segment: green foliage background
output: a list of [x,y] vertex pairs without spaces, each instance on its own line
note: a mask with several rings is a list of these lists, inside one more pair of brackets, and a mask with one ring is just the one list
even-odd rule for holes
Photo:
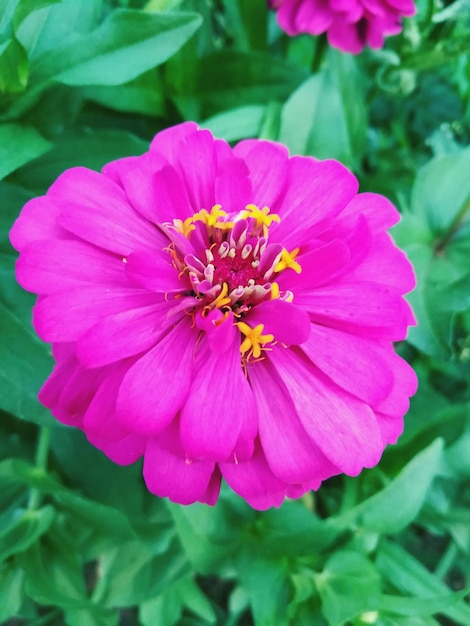
[[[406,21],[403,35],[388,39],[385,49],[356,57],[329,50],[323,38],[286,38],[260,0],[0,0],[0,329],[0,623],[11,625],[126,626],[195,625],[318,626],[425,626],[470,624],[470,606],[464,598],[470,575],[470,155],[469,80],[470,8],[467,0],[418,0],[418,17]],[[393,235],[415,265],[419,286],[410,296],[419,324],[397,350],[415,366],[421,381],[398,444],[387,449],[379,466],[354,478],[340,476],[327,481],[319,492],[259,514],[225,489],[216,507],[174,505],[151,496],[143,487],[140,465],[124,468],[115,466],[88,444],[80,432],[60,426],[36,400],[37,391],[53,366],[49,348],[34,335],[30,321],[34,298],[20,289],[14,279],[15,255],[8,242],[8,230],[26,200],[44,191],[65,168],[79,164],[98,169],[109,160],[145,151],[153,134],[165,127],[190,118],[230,141],[251,136],[283,141],[293,152],[340,159],[358,175],[362,189],[386,194],[404,215]]]

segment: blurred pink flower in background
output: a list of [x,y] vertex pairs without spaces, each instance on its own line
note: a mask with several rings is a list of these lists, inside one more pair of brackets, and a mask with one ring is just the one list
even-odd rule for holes
[[52,343],[56,366],[40,393],[40,399],[59,421],[82,429],[90,441],[118,464],[129,464],[144,456],[144,477],[150,492],[183,504],[200,501],[212,504],[218,499],[221,477],[256,509],[279,506],[285,497],[297,497],[339,472],[354,475],[378,462],[386,445],[397,441],[416,381],[412,368],[395,353],[392,342],[402,340],[414,318],[402,295],[414,288],[413,268],[385,231],[400,219],[396,210],[384,196],[358,192],[357,179],[339,162],[289,156],[284,146],[260,140],[243,141],[233,148],[190,122],[158,133],[146,154],[109,163],[100,174],[79,166],[63,173],[44,196],[29,201],[11,231],[11,241],[20,254],[16,278],[24,288],[39,295],[34,311],[34,325],[41,339]]
[[313,35],[327,34],[328,44],[345,52],[356,54],[362,51],[366,45],[374,49],[380,49],[384,43],[384,36],[399,34],[402,29],[402,18],[415,15],[416,10],[413,0],[269,0],[270,7],[277,10],[277,19],[280,26],[288,35],[295,36],[303,33]]

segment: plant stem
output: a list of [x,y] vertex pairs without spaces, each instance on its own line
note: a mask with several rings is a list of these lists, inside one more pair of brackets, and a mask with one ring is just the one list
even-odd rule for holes
[[459,553],[459,550],[457,546],[454,541],[451,541],[445,552],[440,560],[437,565],[434,573],[440,580],[444,579],[447,574],[452,567],[455,560]]
[[[40,428],[35,458],[35,465],[36,469],[44,471],[47,465],[47,461],[50,442],[50,427],[44,427],[46,426]],[[31,490],[28,504],[28,508],[33,510],[39,507],[41,499],[41,493],[39,489],[34,486]]]
[[466,214],[470,209],[470,195],[463,204],[461,208],[456,215],[449,226],[444,234],[437,241],[435,247],[435,252],[437,253],[442,252],[457,231],[461,224]]

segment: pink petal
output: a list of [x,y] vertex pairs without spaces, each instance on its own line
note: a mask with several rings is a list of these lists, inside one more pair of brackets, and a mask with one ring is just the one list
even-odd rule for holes
[[94,396],[102,379],[102,372],[90,372],[79,365],[74,357],[56,365],[52,374],[39,392],[39,399],[52,413],[60,422],[73,426],[81,427],[83,416]]
[[401,295],[410,292],[416,286],[416,280],[412,266],[404,253],[399,249],[395,245],[390,237],[386,232],[375,236],[372,241],[370,249],[365,260],[352,273],[350,278],[362,282],[374,282],[380,275],[380,281],[382,285],[387,287]]
[[91,444],[100,450],[115,463],[123,466],[135,463],[144,454],[145,446],[145,439],[135,434],[129,434],[118,440],[114,441],[110,441],[91,433],[87,433],[87,437]]
[[339,386],[371,405],[375,404],[386,397],[391,391],[394,381],[390,363],[391,359],[391,349],[386,351],[380,348],[374,341],[335,329],[312,324],[311,333],[307,342],[302,345],[302,349],[312,362]]
[[107,288],[103,286],[73,288],[68,291],[54,294],[39,299],[33,310],[33,324],[38,334],[44,341],[53,342],[66,342],[78,340],[83,333],[109,315],[128,310],[155,304],[161,301],[162,297],[144,290],[132,289]]
[[296,295],[296,304],[309,312],[313,321],[348,332],[364,335],[370,338],[381,338],[396,341],[405,339],[409,322],[406,303],[387,287],[369,282],[346,283],[342,284],[338,282],[307,292],[301,292]]
[[16,250],[21,251],[27,244],[37,240],[68,239],[72,238],[72,235],[58,225],[57,218],[61,209],[61,202],[47,196],[35,197],[25,204],[18,218],[15,222],[10,232],[10,240],[12,245]]
[[184,142],[180,147],[179,153],[175,155],[177,162],[176,168],[185,186],[194,213],[204,208],[210,210],[213,205],[217,204],[218,200],[215,196],[215,182],[217,167],[217,162],[214,138],[208,130],[199,130],[186,136]]
[[286,184],[286,191],[279,206],[272,207],[274,211],[280,215],[282,221],[278,224],[274,223],[271,227],[270,234],[274,241],[278,241],[289,249],[297,247],[315,235],[315,229],[318,223],[326,219],[337,216],[351,200],[357,192],[358,183],[353,174],[337,161],[329,160],[319,162],[307,157],[292,157],[288,165],[288,176]]
[[312,288],[328,282],[334,279],[348,263],[350,259],[350,254],[347,245],[338,239],[335,239],[310,251],[305,254],[300,254],[297,259],[302,269],[301,274],[296,274],[293,270],[288,269],[283,272],[277,280],[281,290],[291,290],[295,293],[303,290]]
[[233,150],[234,155],[243,158],[250,171],[250,177],[252,189],[252,198],[250,202],[255,204],[261,208],[265,206],[272,208],[284,189],[287,171],[288,153],[287,149],[282,145],[265,141],[253,140],[246,140],[237,144]]
[[147,152],[137,159],[129,163],[120,173],[120,181],[124,189],[129,202],[138,214],[151,223],[157,224],[159,221],[157,208],[159,204],[159,198],[158,189],[154,182],[154,175],[167,165],[167,161],[161,155],[150,152]]
[[140,287],[159,293],[167,293],[184,291],[186,289],[191,288],[185,274],[179,278],[179,271],[172,265],[170,255],[166,252],[157,254],[146,251],[134,252],[127,257],[126,269],[126,273],[130,280]]
[[259,448],[252,458],[248,461],[236,463],[220,463],[219,466],[223,476],[230,487],[250,504],[254,508],[260,510],[265,510],[273,506],[277,507],[281,505],[284,499],[287,485],[273,474],[268,465],[261,449]]
[[190,319],[185,318],[180,322],[151,350],[142,357],[129,369],[124,378],[118,394],[117,405],[118,416],[123,426],[131,431],[150,436],[161,432],[174,418],[185,401],[190,388],[193,366],[194,350],[197,334],[191,327]]
[[54,200],[61,199],[62,206],[58,221],[61,226],[83,239],[122,256],[126,256],[135,249],[151,249],[164,247],[165,241],[161,234],[130,207],[123,190],[106,176],[79,166],[64,172],[50,188],[48,193]]
[[124,429],[116,418],[116,398],[124,375],[128,368],[127,364],[124,366],[108,369],[107,373],[103,376],[100,384],[94,396],[88,406],[83,418],[82,427],[88,436],[93,436],[105,441],[113,442],[121,440],[125,438],[130,434],[128,430]]
[[389,366],[393,372],[394,384],[390,391],[390,394],[379,402],[373,408],[378,412],[394,416],[401,416],[407,413],[409,406],[409,398],[415,394],[417,390],[418,382],[417,376],[413,368],[405,361],[390,349],[389,360]]
[[328,460],[309,436],[301,424],[288,390],[270,363],[268,358],[262,362],[254,364],[249,369],[249,378],[258,407],[260,439],[268,464],[275,475],[282,480],[288,483],[315,482],[315,489],[320,485],[321,481],[339,472],[339,469]]
[[205,501],[208,495],[212,496],[212,505],[218,496],[217,483],[215,491],[212,478],[214,473],[218,476],[215,471],[215,463],[211,461],[190,461],[164,446],[165,440],[160,438],[153,438],[148,441],[145,451],[143,473],[145,482],[149,491],[160,497],[168,497],[171,501],[186,505],[201,500]]
[[86,367],[99,367],[146,351],[155,346],[161,336],[165,333],[177,322],[178,318],[169,318],[170,303],[163,301],[158,303],[136,309],[126,310],[106,317],[93,326],[79,339],[76,349],[77,355],[81,363]]
[[382,439],[374,414],[369,406],[358,400],[323,377],[320,371],[309,364],[291,349],[274,349],[270,354],[270,358],[289,391],[303,427],[329,460],[346,474],[357,475],[363,467],[373,467],[380,459],[383,449]]
[[394,205],[385,197],[374,193],[367,192],[358,194],[349,202],[341,216],[358,215],[365,217],[371,231],[374,235],[390,228],[400,220],[400,215]]
[[39,240],[29,243],[22,251],[21,255],[16,264],[16,276],[19,283],[27,290],[40,294],[49,294],[91,283],[98,283],[124,286],[129,283],[125,273],[124,265],[121,260],[88,244],[79,241],[54,239],[55,240]]
[[221,355],[211,354],[207,361],[196,370],[188,398],[181,411],[181,421],[180,428],[182,445],[190,459],[204,458],[214,460],[223,460],[232,455],[244,421],[253,422],[257,420],[256,404],[250,387],[241,367],[239,345],[235,341],[230,348]]
[[228,212],[243,210],[246,205],[253,202],[252,186],[249,177],[249,171],[245,162],[239,158],[235,158],[232,156],[220,162],[217,169],[217,176],[215,182],[215,197],[218,204],[221,204],[223,209]]
[[170,163],[174,163],[179,160],[181,152],[184,148],[184,142],[187,137],[196,133],[200,130],[195,122],[185,122],[161,131],[155,136],[150,145],[150,151],[159,153],[165,157]]
[[254,327],[262,323],[264,325],[263,334],[273,334],[276,341],[286,345],[296,345],[301,344],[308,339],[310,332],[310,320],[308,314],[302,309],[291,303],[278,299],[274,299],[265,301],[253,308],[242,320]]

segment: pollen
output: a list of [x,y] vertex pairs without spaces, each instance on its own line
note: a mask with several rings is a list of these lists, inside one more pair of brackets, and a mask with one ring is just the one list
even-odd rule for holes
[[241,344],[240,349],[241,354],[245,356],[246,355],[247,362],[252,355],[256,359],[261,356],[261,351],[267,349],[265,345],[274,341],[274,335],[270,334],[263,335],[264,324],[259,324],[253,328],[243,322],[238,322],[237,326],[240,331],[245,337]]
[[289,268],[298,274],[301,274],[302,269],[299,263],[295,260],[299,253],[299,248],[295,248],[290,254],[286,249],[283,249],[280,260],[278,262],[275,266],[273,270],[277,273]]

